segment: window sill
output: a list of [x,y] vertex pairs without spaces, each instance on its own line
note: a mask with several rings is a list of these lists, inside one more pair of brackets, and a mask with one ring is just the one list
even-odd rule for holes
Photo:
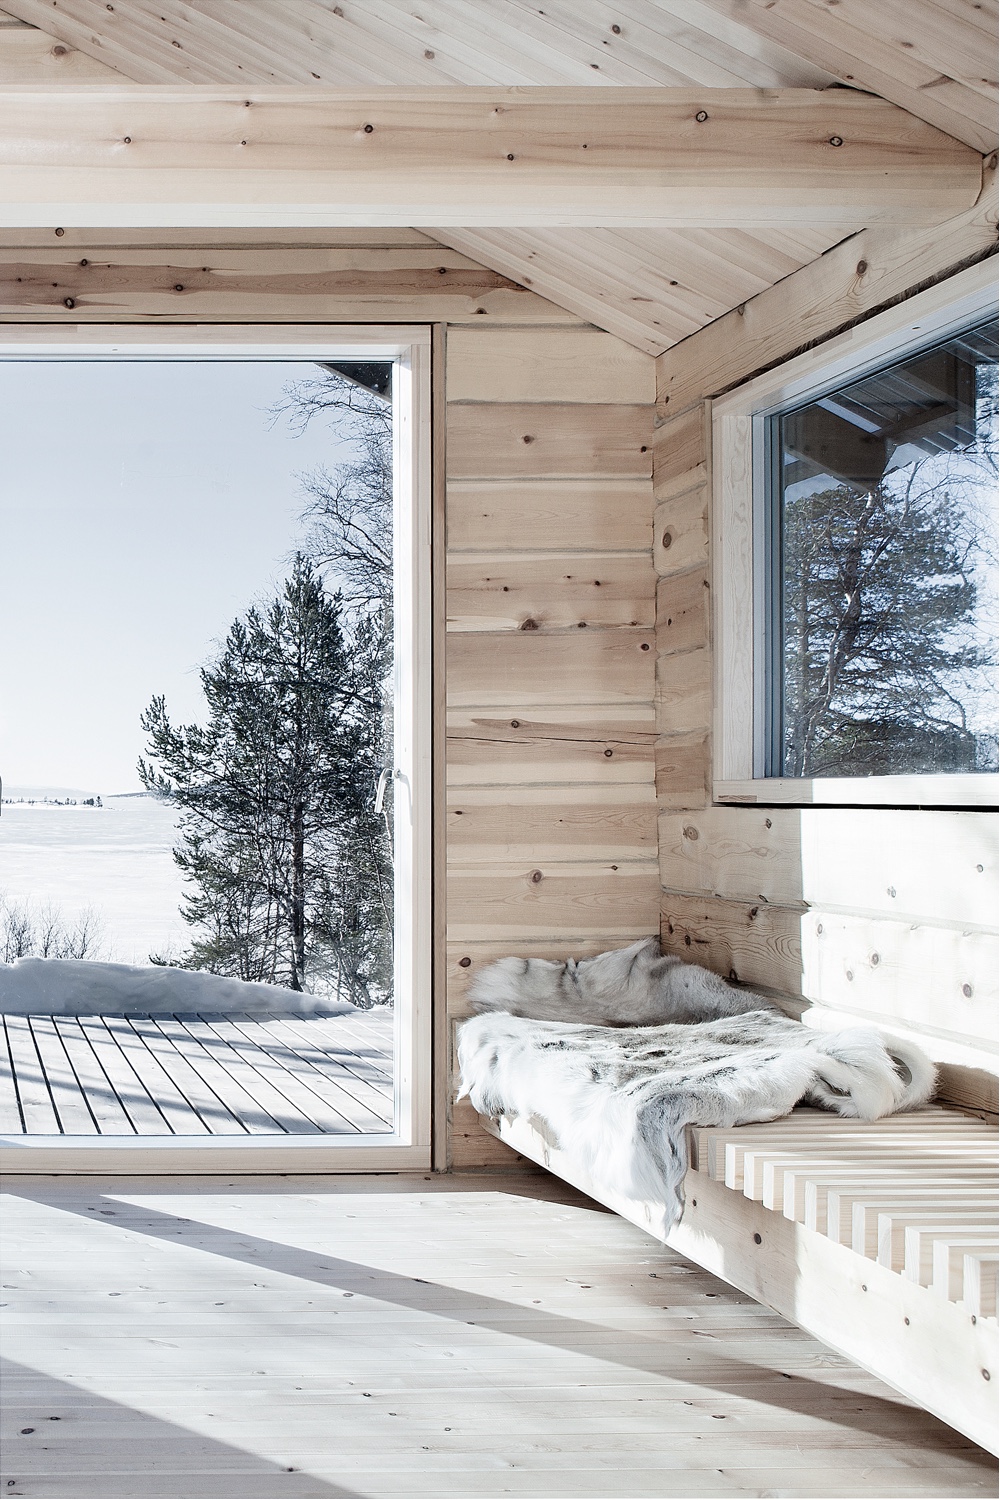
[[944,774],[859,778],[763,778],[748,780],[717,780],[713,787],[713,801],[720,804],[915,807],[996,808],[1000,802],[1000,777],[996,774]]

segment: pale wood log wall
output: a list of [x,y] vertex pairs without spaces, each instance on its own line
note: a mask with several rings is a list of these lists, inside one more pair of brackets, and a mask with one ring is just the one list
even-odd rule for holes
[[657,773],[663,946],[735,979],[776,991],[798,1010],[804,998],[822,1024],[872,1022],[909,1033],[942,1064],[942,1096],[977,1111],[996,1111],[997,864],[995,814],[955,811],[712,806],[711,795],[712,665],[708,520],[711,488],[708,399],[823,338],[996,250],[996,185],[991,183],[977,210],[931,233],[864,231],[660,357],[654,461],[655,525],[654,555],[657,572]]
[[[555,958],[595,953],[656,932],[659,908],[654,789],[655,578],[651,555],[654,364],[651,357],[598,330],[583,327],[542,329],[450,328],[447,358],[447,791],[449,1032],[466,1011],[465,986],[483,964],[509,953]],[[468,1104],[459,1103],[452,1114],[451,1159],[457,1167],[509,1159],[509,1149],[484,1134]]]
[[432,323],[436,330],[435,424],[440,572],[437,591],[445,672],[435,662],[448,799],[442,864],[448,868],[447,899],[437,929],[448,945],[435,996],[436,1160],[467,1167],[512,1160],[509,1150],[481,1131],[470,1109],[450,1102],[454,1020],[465,1013],[464,986],[482,962],[512,952],[558,957],[593,952],[656,932],[659,908],[654,781],[654,600],[651,467],[655,361],[644,353],[416,231],[67,231],[0,232],[0,322],[73,326],[83,324]]

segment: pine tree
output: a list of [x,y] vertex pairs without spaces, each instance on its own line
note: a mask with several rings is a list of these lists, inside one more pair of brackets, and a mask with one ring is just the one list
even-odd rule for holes
[[887,775],[899,771],[977,771],[977,738],[967,722],[967,704],[988,687],[995,654],[976,634],[977,555],[982,540],[955,489],[918,462],[899,483],[885,482],[866,492],[844,484],[785,500],[783,529],[784,775]]
[[[174,727],[163,697],[154,697],[141,721],[150,743],[138,770],[144,788],[171,801],[180,809],[180,843],[174,856],[190,887],[181,913],[195,931],[187,965],[250,980],[263,980],[302,990],[309,981],[345,971],[343,923],[332,920],[331,879],[348,850],[373,823],[372,791],[381,755],[381,703],[376,704],[372,681],[380,664],[348,647],[343,628],[341,598],[328,593],[311,562],[298,555],[279,596],[233,623],[217,661],[200,672],[208,722]],[[364,964],[356,964],[351,991],[371,1003],[373,997]]]

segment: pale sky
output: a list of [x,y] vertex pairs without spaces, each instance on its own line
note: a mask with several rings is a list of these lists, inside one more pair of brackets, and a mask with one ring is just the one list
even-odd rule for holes
[[0,518],[3,565],[0,593],[0,772],[5,786],[65,786],[101,793],[138,790],[135,762],[144,747],[138,720],[153,693],[163,692],[173,720],[187,723],[202,716],[198,671],[237,615],[284,576],[286,558],[297,542],[302,499],[296,475],[346,458],[331,429],[314,422],[303,436],[292,436],[284,420],[271,427],[268,410],[290,380],[316,373],[316,365],[269,362],[40,362],[0,360]]

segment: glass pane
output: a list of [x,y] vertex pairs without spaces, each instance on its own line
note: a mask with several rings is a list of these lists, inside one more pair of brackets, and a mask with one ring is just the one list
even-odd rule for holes
[[393,526],[391,364],[236,360],[0,361],[0,507],[7,553],[0,631],[6,647],[0,720],[0,1029],[15,1050],[0,1092],[0,1113],[30,1134],[389,1136],[394,1121]]
[[840,387],[809,404],[770,419],[774,459],[773,510],[781,584],[775,623],[773,696],[775,731],[768,774],[803,777],[985,772],[997,770],[997,327],[991,320],[897,363]]

